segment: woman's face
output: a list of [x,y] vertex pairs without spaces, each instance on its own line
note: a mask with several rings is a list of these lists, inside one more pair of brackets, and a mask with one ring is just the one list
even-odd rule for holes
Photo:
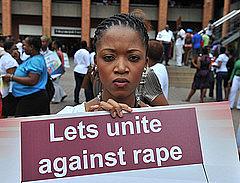
[[23,47],[25,52],[27,55],[31,55],[33,48],[33,46],[29,44],[28,38],[26,38],[23,43]]
[[97,43],[96,48],[96,62],[99,72],[99,76],[102,83],[103,87],[104,96],[107,96],[108,98],[124,100],[127,97],[135,95],[135,90],[139,83],[141,78],[142,72],[147,61],[146,54],[146,49],[142,41],[139,36],[139,33],[127,27],[118,26],[114,26],[107,30],[100,39]]

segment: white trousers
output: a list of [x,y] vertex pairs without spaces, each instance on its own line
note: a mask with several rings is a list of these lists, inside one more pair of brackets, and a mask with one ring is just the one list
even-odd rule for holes
[[59,78],[55,78],[57,79],[53,81],[54,86],[55,90],[55,93],[53,97],[52,102],[61,102],[62,98],[62,97],[66,96],[66,94],[59,82],[60,82],[60,78],[62,77],[57,77]]
[[[240,76],[236,76],[236,74],[233,79],[231,88],[229,97],[230,107],[233,108],[234,106],[235,101],[236,97],[236,96],[240,90]],[[238,95],[237,107],[236,105],[237,109],[240,109],[240,97]]]
[[176,65],[178,66],[182,66],[182,61],[183,47],[182,45],[176,45]]

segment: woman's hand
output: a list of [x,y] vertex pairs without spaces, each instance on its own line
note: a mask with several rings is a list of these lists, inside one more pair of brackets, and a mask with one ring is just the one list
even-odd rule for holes
[[117,116],[119,117],[123,117],[123,110],[128,112],[132,112],[132,108],[127,105],[128,104],[118,103],[112,99],[108,99],[108,101],[106,102],[102,101],[101,100],[99,104],[90,106],[88,107],[88,111],[92,112],[95,111],[109,111],[111,116],[114,118]]
[[12,81],[13,76],[14,75],[10,74],[7,73],[6,75],[2,76],[2,78],[4,82],[8,82]]

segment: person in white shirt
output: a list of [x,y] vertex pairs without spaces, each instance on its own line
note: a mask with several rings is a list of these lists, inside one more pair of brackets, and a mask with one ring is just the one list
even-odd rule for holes
[[162,41],[163,46],[163,50],[165,63],[166,66],[169,66],[168,62],[170,58],[171,49],[172,43],[174,40],[173,32],[170,29],[169,31],[169,27],[170,26],[166,25],[165,29],[159,32],[158,33],[156,39],[157,40]]
[[217,68],[216,69],[216,101],[223,101],[222,92],[222,82],[224,86],[225,95],[225,98],[227,98],[226,93],[226,89],[228,85],[228,70],[226,66],[229,59],[229,58],[226,54],[226,49],[225,47],[221,47],[220,50],[220,54],[217,58],[215,62],[216,63],[212,65]]
[[[1,88],[0,86],[2,98],[2,112],[3,117],[14,116],[15,114],[16,106],[17,102],[15,97],[12,94],[12,82],[6,83],[2,81],[3,82]],[[5,48],[0,47],[0,72],[1,76],[8,74],[13,74],[18,66],[18,64],[16,60],[8,53],[3,49]]]
[[148,56],[149,60],[148,64],[151,69],[153,70],[157,77],[161,85],[162,90],[164,95],[167,100],[168,97],[168,90],[169,84],[168,73],[166,67],[162,64],[160,62],[162,55],[163,46],[162,46],[161,42],[160,42],[156,40],[150,40],[149,43],[149,47]]
[[43,35],[42,37],[41,35],[41,42],[42,48],[41,46],[40,54],[44,56],[45,55],[52,52],[48,47],[51,41],[51,39],[47,36]]
[[79,94],[84,77],[86,74],[88,70],[88,68],[90,64],[90,55],[87,49],[87,42],[85,41],[81,41],[80,49],[74,54],[74,62],[76,65],[74,69],[74,75],[76,86],[75,84],[74,95],[74,101],[75,105],[79,104]]
[[184,42],[185,36],[185,31],[183,30],[181,24],[178,29],[176,43],[175,42],[176,50],[176,65],[180,67],[182,66],[182,56],[184,52],[183,49]]

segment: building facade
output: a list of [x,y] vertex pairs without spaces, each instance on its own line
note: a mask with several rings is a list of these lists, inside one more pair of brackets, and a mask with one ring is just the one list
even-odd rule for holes
[[200,30],[207,25],[208,21],[212,19],[216,19],[229,12],[235,7],[240,5],[239,1],[233,0],[224,0],[220,1],[208,0],[190,0],[192,1],[182,0],[177,1],[169,0],[147,0],[83,0],[79,1],[75,0],[1,0],[1,24],[0,29],[3,35],[7,36],[10,35],[17,39],[29,35],[35,36],[46,35],[58,38],[63,41],[67,41],[71,43],[81,40],[85,40],[89,43],[98,24],[105,18],[114,14],[131,12],[135,9],[141,9],[146,15],[152,26],[152,30],[149,34],[151,38],[154,38],[158,31],[163,29],[167,23],[169,24],[171,29],[176,29],[176,22],[180,21],[185,28],[196,28]]

